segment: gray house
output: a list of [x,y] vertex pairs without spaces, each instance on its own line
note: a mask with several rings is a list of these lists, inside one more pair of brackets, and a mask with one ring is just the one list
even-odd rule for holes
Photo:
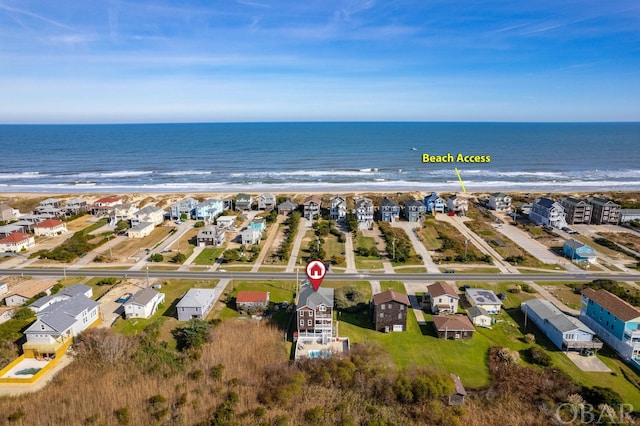
[[400,210],[400,206],[394,201],[386,197],[380,202],[379,215],[380,213],[380,220],[386,222],[394,222],[399,220]]
[[240,193],[236,196],[235,205],[235,209],[238,210],[252,210],[253,198],[251,195],[244,193]]
[[404,217],[410,222],[421,222],[424,218],[426,214],[426,207],[423,202],[414,199],[410,199],[405,202],[403,212]]
[[187,197],[182,200],[176,203],[170,207],[170,216],[172,220],[180,219],[181,215],[184,214],[190,219],[194,214],[195,209],[198,204],[198,201],[191,197]]
[[276,197],[274,194],[268,193],[263,193],[265,194],[261,194],[258,198],[258,210],[273,210],[276,206]]
[[212,308],[215,301],[215,290],[213,289],[191,288],[176,305],[178,320],[181,321],[187,321],[194,318],[204,320]]

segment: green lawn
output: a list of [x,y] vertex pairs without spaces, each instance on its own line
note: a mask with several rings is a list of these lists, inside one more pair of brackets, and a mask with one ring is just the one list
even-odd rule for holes
[[[378,258],[372,257],[364,257],[359,255],[355,255],[355,261],[357,269],[364,269],[368,270],[375,269],[383,269],[382,261]],[[361,235],[359,231],[355,239],[354,249],[361,247],[369,249],[376,246],[375,243],[375,239],[372,237],[366,237]]]
[[[345,259],[345,244],[338,241],[337,237],[331,234],[323,238],[325,242],[323,246],[326,253],[326,259],[330,259],[334,256],[339,256]],[[334,266],[345,267],[346,265],[346,261],[342,261]]]
[[221,254],[225,250],[226,244],[225,246],[213,248],[214,247],[203,249],[201,253],[195,258],[192,264],[199,265],[213,265]]
[[371,286],[370,282],[366,281],[325,281],[322,283],[322,287],[330,288],[334,288],[346,287],[350,286],[355,287],[369,300],[372,298],[372,293]]
[[396,272],[403,273],[426,273],[427,271],[425,267],[407,266],[396,266],[396,264],[393,264],[394,268]]
[[380,283],[381,291],[385,291],[389,289],[392,289],[400,293],[405,294],[406,294],[406,290],[404,285],[402,282],[398,281],[381,281]]

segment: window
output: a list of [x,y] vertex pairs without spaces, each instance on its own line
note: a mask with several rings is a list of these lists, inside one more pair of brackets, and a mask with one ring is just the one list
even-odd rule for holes
[[384,318],[384,313],[381,312],[379,316],[381,317],[379,318]]
[[304,326],[304,319],[300,319],[300,326]]
[[307,323],[308,326],[312,326],[313,324],[313,322],[310,318]]
[[400,305],[400,309],[401,311],[404,310],[404,305]]
[[399,313],[398,315],[398,319],[402,319],[402,313]]
[[381,304],[381,310],[385,310],[385,304]]
[[319,306],[319,310],[320,312],[324,312],[326,311],[326,307],[324,305],[320,305],[322,306]]

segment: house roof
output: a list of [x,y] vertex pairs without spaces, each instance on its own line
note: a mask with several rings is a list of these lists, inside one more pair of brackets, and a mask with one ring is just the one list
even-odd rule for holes
[[[6,234],[12,233],[18,231],[22,229],[22,226],[16,225],[16,223],[0,226],[0,233],[8,233]],[[31,224],[31,221],[27,223]]]
[[298,205],[294,203],[289,200],[286,200],[278,205],[278,208],[282,209],[286,209],[290,208],[291,209],[295,209],[297,206]]
[[267,303],[269,299],[269,292],[252,291],[239,291],[236,298],[236,303],[253,303],[260,302]]
[[181,300],[177,303],[176,307],[201,307],[208,303],[209,300],[214,298],[215,290],[211,289],[193,288],[188,290]]
[[[77,296],[54,303],[38,313],[37,314],[39,320],[58,332],[63,332],[72,326],[76,322],[75,317],[79,315],[85,310],[89,311],[100,305],[99,302],[94,301],[83,295],[77,295]],[[38,329],[30,330],[38,324],[36,323],[29,328],[29,331],[36,331]]]
[[487,310],[480,306],[472,306],[466,310],[469,316],[473,318],[481,316],[485,316],[490,317],[490,315]]
[[467,393],[461,381],[460,377],[456,375],[451,373],[450,376],[452,377],[454,384],[454,389],[456,394],[465,396],[468,394]]
[[595,204],[603,206],[606,205],[615,206],[619,206],[619,205],[612,201],[604,198],[598,197],[587,197],[587,202],[591,204]]
[[274,199],[275,197],[275,195],[271,193],[264,193],[259,196],[259,197],[263,199],[270,198],[270,199]]
[[9,205],[5,203],[1,203],[3,204],[0,204],[0,211],[13,210],[13,208]]
[[355,200],[355,203],[357,208],[364,207],[368,207],[373,205],[373,201],[371,199],[364,197],[360,197]]
[[636,307],[607,291],[603,289],[595,290],[588,288],[582,291],[582,295],[597,303],[599,305],[606,309],[620,319],[625,322],[640,318],[640,309]]
[[540,205],[546,208],[551,208],[557,203],[553,200],[545,197],[543,197],[536,200],[535,203],[536,204]]
[[144,207],[136,212],[137,215],[146,214],[151,214],[160,211],[164,211],[161,208],[153,205],[148,205]]
[[508,195],[502,192],[498,192],[491,194],[493,197],[498,198],[503,198],[508,196]]
[[82,284],[75,284],[64,288],[60,290],[57,294],[61,294],[66,295],[72,297],[74,297],[81,294],[85,294],[90,291],[92,292],[92,288],[86,285]]
[[493,291],[479,288],[469,288],[465,290],[466,296],[469,300],[469,298],[473,301],[475,305],[488,305],[503,304]]
[[71,205],[82,204],[86,203],[86,200],[82,198],[80,198],[76,197],[78,198],[73,198],[68,200],[66,203],[67,206]]
[[243,201],[250,201],[252,198],[252,196],[246,193],[238,193],[236,197],[236,201],[240,200]]
[[405,202],[405,206],[407,206],[412,207],[410,206],[419,207],[423,207],[424,205],[424,203],[414,199],[410,199],[406,201]]
[[435,326],[438,331],[475,331],[475,328],[466,315],[434,315],[432,318]]
[[424,197],[424,200],[429,201],[433,200],[434,201],[438,200],[445,201],[435,192],[434,192]]
[[304,205],[307,205],[313,203],[321,205],[321,199],[319,196],[315,195],[311,195],[304,200]]
[[398,207],[398,203],[386,197],[382,200],[381,199],[380,206],[383,207]]
[[548,322],[554,327],[561,332],[567,332],[575,330],[579,330],[587,332],[591,334],[595,334],[589,327],[576,318],[567,315],[560,311],[557,307],[547,300],[539,299],[532,299],[522,303],[522,307],[527,307],[522,311],[530,310],[536,313],[537,316]]
[[332,307],[334,306],[334,289],[332,288],[320,287],[316,292],[308,282],[302,284],[298,304],[298,308],[305,306],[307,306],[313,309],[322,304]]
[[144,288],[144,289],[133,295],[133,297],[127,301],[124,305],[136,304],[137,305],[145,306],[155,299],[160,293],[152,288]]
[[47,219],[42,222],[36,225],[35,227],[38,228],[54,228],[64,224],[64,222],[60,220],[56,219]]
[[99,199],[94,202],[94,204],[103,203],[114,203],[120,201],[121,199],[120,197],[112,196],[110,197],[104,197]]
[[578,241],[573,239],[570,239],[565,241],[564,246],[566,246],[575,250],[583,247],[588,247],[588,246]]
[[41,201],[40,204],[40,205],[44,205],[51,204],[60,203],[61,201],[60,199],[52,198],[48,198],[46,199]]
[[400,293],[392,289],[390,289],[384,292],[380,293],[373,296],[373,300],[375,305],[379,305],[383,303],[387,303],[393,301],[409,306],[410,302],[406,294]]
[[145,229],[148,227],[154,227],[154,223],[150,222],[142,222],[137,225],[129,229],[129,231],[140,231]]
[[431,297],[438,297],[444,295],[448,295],[460,299],[456,291],[453,287],[448,284],[440,282],[431,285],[427,287],[428,292]]
[[561,198],[561,203],[570,205],[574,206],[583,205],[589,205],[583,200],[582,200],[572,197],[563,197],[565,198]]
[[18,243],[28,239],[32,237],[22,232],[16,231],[18,232],[14,232],[8,236],[0,240],[0,244],[13,243]]

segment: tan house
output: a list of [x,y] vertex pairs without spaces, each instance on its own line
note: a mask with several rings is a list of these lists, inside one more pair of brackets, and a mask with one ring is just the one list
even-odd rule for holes
[[14,219],[15,218],[15,214],[14,209],[7,204],[0,204],[0,221],[9,221]]
[[35,240],[33,236],[20,232],[15,232],[0,240],[0,252],[19,252],[23,250],[26,250],[34,246],[35,246]]
[[143,238],[151,234],[155,227],[153,223],[149,222],[143,222],[131,228],[127,232],[127,236],[130,238]]
[[448,198],[447,199],[447,207],[448,211],[453,213],[459,216],[466,216],[468,209],[468,200],[457,194]]
[[315,341],[319,341],[325,344],[334,337],[335,331],[333,325],[334,293],[334,288],[320,287],[316,292],[310,284],[302,284],[296,311],[298,339],[300,341],[310,340]]
[[99,199],[95,201],[90,210],[91,210],[92,214],[96,216],[102,216],[106,215],[110,212],[112,208],[123,203],[121,198],[116,196],[111,196],[109,197],[104,197]]
[[34,226],[34,232],[36,236],[43,236],[50,237],[54,236],[59,235],[67,231],[66,223],[60,220],[56,219],[48,219]]
[[20,283],[10,290],[12,291],[5,297],[5,305],[14,307],[23,305],[32,298],[41,293],[49,295],[51,288],[58,283],[54,280],[28,280]]
[[305,219],[311,220],[320,215],[321,207],[321,199],[318,195],[313,195],[306,198],[303,203],[304,211],[303,215]]
[[132,226],[135,226],[141,223],[146,222],[150,222],[157,226],[161,225],[164,222],[165,214],[164,210],[156,206],[149,205],[135,212],[131,221]]

